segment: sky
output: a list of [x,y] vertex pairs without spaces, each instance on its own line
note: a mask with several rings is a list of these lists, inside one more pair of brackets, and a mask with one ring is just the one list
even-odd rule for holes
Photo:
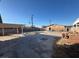
[[23,24],[30,25],[31,23],[31,15],[34,15],[33,20],[34,18],[34,25],[37,26],[49,25],[50,23],[50,19],[52,24],[67,25],[72,25],[75,20],[75,19],[79,17],[79,0],[0,0],[0,13],[2,17],[4,23],[8,23]]

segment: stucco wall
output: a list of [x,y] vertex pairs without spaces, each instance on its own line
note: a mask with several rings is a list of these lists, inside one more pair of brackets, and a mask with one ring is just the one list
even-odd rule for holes
[[49,28],[53,31],[61,31],[65,30],[65,27],[60,25],[53,25],[55,26],[50,26],[45,29],[48,30],[49,30]]

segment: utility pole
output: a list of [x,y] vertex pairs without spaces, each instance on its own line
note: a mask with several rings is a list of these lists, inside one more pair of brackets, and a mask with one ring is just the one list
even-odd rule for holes
[[31,18],[31,24],[32,28],[34,26],[33,23],[34,25],[33,20],[33,16],[35,15],[32,15]]

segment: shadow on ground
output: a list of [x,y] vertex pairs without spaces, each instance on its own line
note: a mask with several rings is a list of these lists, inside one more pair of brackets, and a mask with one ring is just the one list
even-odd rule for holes
[[54,47],[53,45],[53,51],[54,51],[52,55],[53,58],[79,58],[79,44],[69,45],[62,45],[64,46],[56,45],[56,43]]

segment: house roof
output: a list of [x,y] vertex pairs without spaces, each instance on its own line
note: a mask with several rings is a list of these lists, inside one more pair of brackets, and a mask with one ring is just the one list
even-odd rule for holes
[[25,25],[19,24],[14,24],[2,23],[4,24],[0,23],[0,28],[21,28],[23,26]]

